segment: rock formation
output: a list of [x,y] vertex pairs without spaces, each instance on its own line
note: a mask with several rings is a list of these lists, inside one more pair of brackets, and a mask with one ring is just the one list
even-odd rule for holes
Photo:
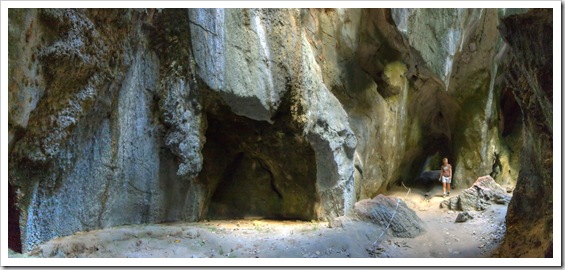
[[474,184],[471,187],[464,190],[458,195],[442,202],[440,207],[458,211],[482,211],[488,208],[488,205],[493,203],[500,204],[507,204],[510,200],[511,196],[501,186],[497,184],[491,176],[484,176],[478,178]]
[[[523,36],[509,22],[521,10],[471,9],[10,9],[8,15],[9,155],[10,221],[15,235],[18,227],[23,251],[52,238],[82,231],[121,225],[209,219],[259,217],[282,219],[327,220],[353,212],[356,201],[372,198],[398,183],[415,184],[422,171],[438,169],[440,158],[447,155],[454,166],[454,185],[467,187],[480,175],[490,175],[500,184],[514,186],[519,170],[525,168],[546,181],[534,194],[518,184],[509,211],[509,223],[534,196],[550,196],[546,174],[552,169],[551,156],[540,161],[536,142],[551,135],[551,83],[551,73],[539,71],[552,60],[529,53]],[[528,103],[532,95],[520,85],[538,86],[535,93],[545,93],[538,106]],[[536,12],[544,20],[552,21],[550,14]],[[522,140],[526,148],[518,161]],[[536,121],[546,127],[537,133]],[[502,19],[509,25],[498,27]]]
[[462,223],[467,221],[471,219],[474,219],[473,215],[472,217],[468,212],[462,212],[458,214],[455,221],[457,223]]
[[534,9],[525,14],[513,15],[502,20],[499,28],[503,38],[510,46],[509,54],[506,60],[506,86],[515,96],[523,116],[524,133],[523,144],[520,150],[520,169],[513,197],[509,204],[507,219],[507,234],[501,249],[501,257],[553,257],[553,118],[553,23],[552,10],[542,9]]
[[331,221],[331,226],[336,227],[341,227],[348,222],[362,221],[372,223],[380,227],[394,237],[407,238],[411,238],[420,235],[426,231],[425,225],[412,209],[410,209],[402,199],[393,197],[385,196],[381,194],[372,199],[365,199],[356,203],[353,210],[347,215],[339,217]]

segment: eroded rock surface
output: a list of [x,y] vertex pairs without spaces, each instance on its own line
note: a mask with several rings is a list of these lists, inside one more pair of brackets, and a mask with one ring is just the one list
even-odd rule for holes
[[332,227],[341,226],[345,223],[349,222],[362,221],[369,222],[381,227],[393,236],[403,238],[412,238],[422,234],[426,231],[424,223],[412,209],[410,209],[402,199],[380,194],[372,199],[365,199],[358,202],[355,205],[354,211],[344,217],[340,217],[332,221]]
[[510,46],[506,78],[508,87],[515,95],[524,117],[523,121],[524,129],[524,142],[520,151],[520,171],[514,191],[514,195],[509,205],[507,219],[507,234],[501,249],[501,257],[553,257],[553,136],[553,21],[552,10],[544,9],[533,9],[526,14],[512,15],[502,20],[500,30],[504,39]]
[[[531,54],[522,42],[527,39],[510,25],[502,29],[506,36],[501,38],[498,26],[501,18],[520,11],[488,9],[393,10],[387,9],[9,9],[9,116],[9,183],[14,190],[10,206],[19,208],[9,218],[18,220],[23,251],[50,239],[82,231],[121,225],[254,216],[285,219],[328,220],[354,212],[355,202],[374,197],[399,183],[414,184],[423,171],[437,169],[440,158],[447,155],[454,166],[454,185],[468,186],[480,175],[491,175],[496,182],[510,187],[516,183],[517,172],[524,166],[540,179],[550,179],[551,157],[534,146],[551,138],[551,73],[546,68],[551,62],[542,45],[537,45],[544,54]],[[545,180],[531,190],[522,184],[516,187],[511,208],[526,209],[531,198],[551,196]],[[521,163],[517,161],[521,141],[526,141]],[[507,197],[491,198],[504,204]],[[509,74],[510,80],[502,80],[502,74]],[[516,219],[517,214],[509,214],[509,221]],[[532,99],[542,105],[530,105]]]
[[462,223],[474,218],[474,217],[467,212],[462,212],[458,214],[455,220],[456,223]]
[[442,202],[441,206],[452,210],[461,211],[482,211],[488,208],[488,205],[493,203],[500,204],[507,204],[510,200],[511,196],[507,194],[506,190],[496,183],[492,177],[488,176],[478,177],[475,183],[471,187],[464,190],[458,195]]

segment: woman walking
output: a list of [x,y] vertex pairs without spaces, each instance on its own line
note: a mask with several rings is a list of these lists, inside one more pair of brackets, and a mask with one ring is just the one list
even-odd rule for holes
[[[443,184],[443,195],[444,197],[449,196],[450,191],[451,187],[452,173],[452,166],[448,163],[448,159],[444,157],[443,162],[443,164],[441,170],[439,182],[440,180]],[[447,187],[447,194],[446,191],[446,185]]]

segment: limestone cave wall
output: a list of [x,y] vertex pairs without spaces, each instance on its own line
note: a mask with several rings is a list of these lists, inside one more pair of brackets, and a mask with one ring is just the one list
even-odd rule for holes
[[282,219],[329,219],[349,213],[356,201],[373,197],[402,182],[415,185],[421,171],[437,168],[441,157],[448,156],[455,168],[454,185],[465,188],[479,176],[490,174],[502,185],[513,186],[524,163],[519,146],[534,134],[527,131],[531,124],[521,100],[514,98],[516,83],[502,75],[521,63],[515,57],[512,39],[500,36],[499,22],[523,10],[473,9],[9,9],[9,179],[15,214],[23,251],[52,238],[76,232],[126,224],[255,217]]
[[524,137],[522,146],[520,150],[520,172],[518,176],[513,198],[510,202],[506,219],[507,233],[505,240],[501,248],[501,257],[553,257],[553,155],[553,22],[552,9],[534,9],[525,14],[514,15],[504,18],[500,26],[500,31],[505,41],[511,47],[505,63],[506,67],[505,77],[507,82],[506,86],[515,96],[523,115]]

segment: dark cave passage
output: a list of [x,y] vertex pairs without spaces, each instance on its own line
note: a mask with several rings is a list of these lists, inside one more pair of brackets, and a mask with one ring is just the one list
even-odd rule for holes
[[455,98],[444,91],[439,91],[435,88],[431,87],[425,87],[414,93],[409,105],[409,114],[417,118],[421,139],[417,144],[413,144],[414,147],[405,153],[401,164],[398,168],[400,177],[390,184],[389,187],[405,185],[427,189],[429,189],[438,184],[440,184],[438,180],[439,176],[438,172],[433,172],[440,169],[443,157],[447,157],[454,170],[457,163],[456,146],[456,133],[458,126],[457,120],[461,110],[461,106]]
[[206,143],[203,150],[204,164],[199,179],[206,186],[207,192],[202,218],[215,220],[220,219],[233,219],[254,218],[277,219],[309,220],[317,218],[315,207],[318,200],[316,192],[316,166],[314,152],[308,143],[298,134],[299,130],[293,127],[287,114],[280,113],[274,124],[253,120],[233,114],[226,107],[217,107],[207,113]]
[[[396,184],[400,186],[402,184],[401,180],[403,180],[406,185],[421,188],[428,190],[432,188],[436,185],[442,185],[438,180],[439,176],[439,171],[443,158],[447,157],[449,162],[453,167],[453,171],[455,171],[456,163],[455,156],[452,152],[452,143],[448,136],[444,134],[431,134],[424,141],[424,146],[421,152],[417,156],[407,157],[412,159],[408,161],[411,165],[407,168],[409,171],[408,176],[404,179],[400,179]],[[456,183],[455,182],[452,182],[452,186]]]

